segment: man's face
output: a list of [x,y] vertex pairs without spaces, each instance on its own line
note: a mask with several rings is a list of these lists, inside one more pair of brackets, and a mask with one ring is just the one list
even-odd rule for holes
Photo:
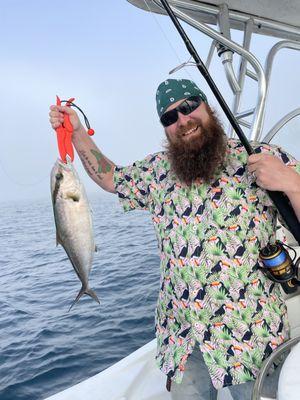
[[[203,135],[203,126],[206,127],[210,119],[210,116],[207,110],[206,102],[202,102],[199,107],[189,114],[185,115],[179,112],[178,115],[178,120],[173,124],[165,128],[165,130],[168,140],[173,143],[177,143],[182,142],[182,144],[188,143],[188,142],[196,138],[199,140],[202,132]],[[182,99],[168,107],[166,111],[169,111],[175,108],[186,99]]]
[[[203,101],[194,111],[187,115],[178,112],[178,120],[173,124],[165,128],[165,131],[168,141],[166,150],[171,164],[171,168],[175,173],[181,182],[190,185],[194,182],[200,179],[206,182],[210,181],[217,169],[224,160],[226,149],[226,136],[220,123],[211,108]],[[166,111],[176,108],[184,99],[171,105]]]

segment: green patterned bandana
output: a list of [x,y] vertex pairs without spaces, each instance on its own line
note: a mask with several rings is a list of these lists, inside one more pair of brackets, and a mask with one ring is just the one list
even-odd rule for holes
[[163,114],[170,105],[182,99],[187,98],[191,96],[200,96],[203,101],[207,103],[207,97],[198,87],[193,81],[185,79],[168,79],[161,83],[158,88],[156,94],[156,100],[157,110],[159,117]]

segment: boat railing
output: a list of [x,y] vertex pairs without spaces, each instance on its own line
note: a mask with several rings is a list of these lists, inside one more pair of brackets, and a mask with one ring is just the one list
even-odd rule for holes
[[[297,50],[298,52],[300,49],[300,42],[288,40],[282,40],[284,41],[277,42],[271,49],[266,59],[265,67],[266,83],[267,85],[266,102],[268,95],[272,70],[275,58],[280,50],[285,49]],[[288,113],[279,120],[263,138],[263,142],[269,143],[275,136],[278,132],[280,130],[291,120],[296,117],[300,114],[300,108],[297,108],[292,111]]]
[[299,115],[300,115],[300,108],[297,108],[292,111],[288,113],[279,120],[271,129],[262,140],[263,142],[268,143],[272,140],[279,131],[290,121]]
[[288,352],[298,343],[300,342],[300,335],[295,337],[284,343],[279,347],[275,350],[272,353],[264,362],[256,379],[253,389],[252,396],[252,400],[276,400],[276,398],[264,397],[262,393],[263,393],[263,387],[266,377],[274,363]]

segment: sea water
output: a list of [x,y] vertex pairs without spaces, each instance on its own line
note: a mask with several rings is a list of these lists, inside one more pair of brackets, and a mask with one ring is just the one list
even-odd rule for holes
[[82,286],[61,246],[56,247],[55,230],[51,200],[21,201],[0,204],[0,210],[0,400],[40,400],[79,382],[105,369],[154,338],[154,311],[159,288],[159,259],[156,238],[149,213],[142,211],[124,213],[115,195],[100,194],[90,198],[92,208],[96,243],[98,247],[90,276],[90,285],[96,292],[100,300],[100,305],[87,296],[81,299],[69,313],[68,308]]

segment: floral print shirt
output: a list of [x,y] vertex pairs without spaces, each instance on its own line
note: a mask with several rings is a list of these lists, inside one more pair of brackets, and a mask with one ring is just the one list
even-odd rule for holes
[[[156,311],[157,362],[162,371],[179,384],[182,379],[186,362],[195,345],[199,345],[215,388],[238,384],[255,379],[264,360],[272,351],[289,338],[289,327],[286,307],[279,285],[269,280],[259,268],[259,250],[275,239],[277,213],[265,191],[256,185],[246,166],[248,157],[244,148],[238,140],[227,139],[227,155],[224,164],[215,175],[210,184],[201,182],[188,187],[180,183],[170,170],[170,164],[166,153],[162,152],[150,155],[143,160],[126,167],[116,167],[114,176],[115,188],[125,211],[137,209],[147,210],[151,213],[160,250],[161,268],[160,288]],[[300,165],[289,155],[276,146],[256,143],[257,151],[275,155],[300,173]]]

